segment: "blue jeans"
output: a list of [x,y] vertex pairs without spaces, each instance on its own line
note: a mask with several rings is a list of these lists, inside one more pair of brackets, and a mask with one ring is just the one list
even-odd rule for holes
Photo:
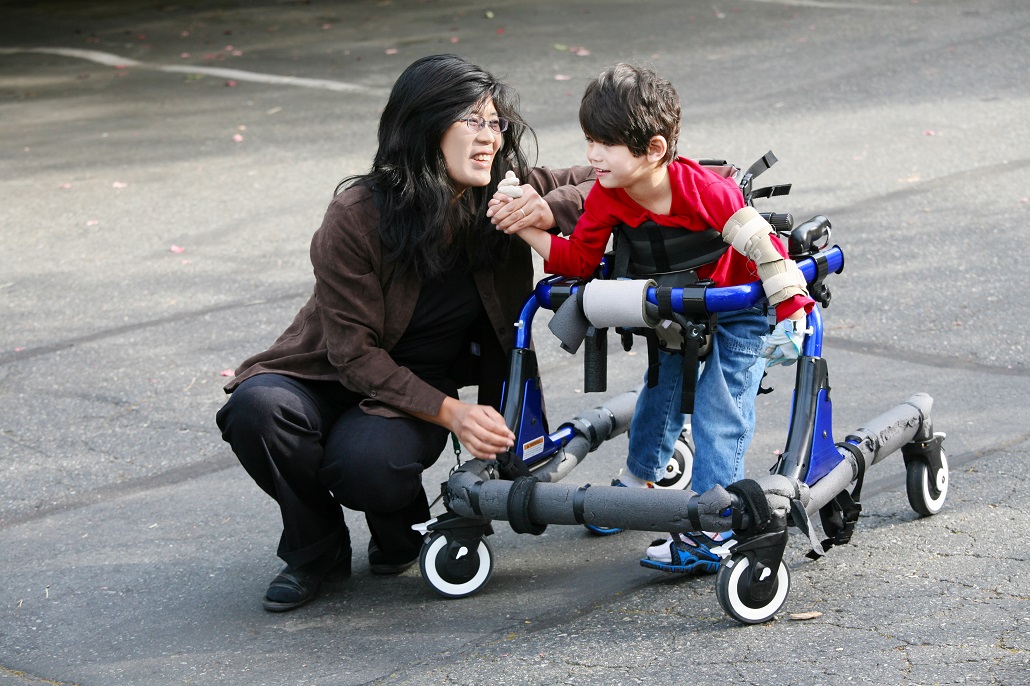
[[[697,381],[694,413],[691,420],[695,449],[691,490],[702,493],[717,485],[725,486],[744,477],[744,454],[753,438],[755,423],[755,401],[765,367],[765,359],[759,356],[763,337],[768,331],[768,322],[763,309],[759,307],[720,314],[712,349],[704,362]],[[682,380],[682,358],[679,354],[659,352],[661,365],[657,387],[644,387],[638,399],[630,428],[627,470],[641,480],[657,481],[673,453],[675,443],[687,416],[680,411]]]

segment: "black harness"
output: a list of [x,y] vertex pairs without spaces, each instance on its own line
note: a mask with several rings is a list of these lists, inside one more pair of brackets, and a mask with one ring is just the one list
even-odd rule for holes
[[718,231],[709,228],[704,231],[692,231],[681,228],[662,226],[649,219],[635,229],[623,224],[616,227],[615,260],[613,267],[613,278],[653,278],[662,286],[682,287],[697,282],[696,269],[719,259],[729,248]]
[[[696,270],[700,267],[717,261],[729,248],[717,230],[692,231],[677,227],[667,227],[650,220],[633,229],[624,224],[615,228],[615,247],[612,278],[651,278],[660,286],[680,288],[696,285],[702,289]],[[658,301],[658,315],[679,325],[683,339],[682,346],[674,351],[682,355],[682,375],[681,412],[693,414],[698,365],[709,353],[717,321],[716,316],[704,311],[702,294],[697,312],[680,314],[672,311],[671,302]],[[647,384],[650,388],[657,385],[660,366],[658,350],[669,350],[653,328],[617,328],[625,350],[631,350],[633,335],[645,338],[648,352]]]

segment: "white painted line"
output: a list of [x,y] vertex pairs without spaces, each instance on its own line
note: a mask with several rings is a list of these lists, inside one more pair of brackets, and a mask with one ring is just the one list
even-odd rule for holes
[[375,95],[387,95],[389,90],[331,80],[267,74],[234,69],[188,65],[167,65],[146,63],[104,52],[70,48],[0,48],[0,54],[12,54],[27,53],[50,54],[86,60],[107,66],[127,68],[138,68],[173,73],[199,74],[216,77],[275,85],[284,85],[342,92],[357,92]]
[[744,1],[791,6],[806,7],[828,9],[855,10],[882,11],[887,10],[891,11],[899,9],[897,6],[883,5],[863,4],[851,2],[838,2],[831,0],[746,0]]

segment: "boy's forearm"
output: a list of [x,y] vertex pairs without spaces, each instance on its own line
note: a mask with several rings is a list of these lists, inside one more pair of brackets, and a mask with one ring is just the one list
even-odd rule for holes
[[551,240],[551,234],[544,230],[533,228],[526,228],[518,231],[517,235],[523,240],[537,253],[545,260],[549,260],[550,256]]

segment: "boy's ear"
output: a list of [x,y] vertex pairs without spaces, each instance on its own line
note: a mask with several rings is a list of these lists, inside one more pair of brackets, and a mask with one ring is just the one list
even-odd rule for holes
[[647,150],[647,156],[650,161],[655,162],[661,161],[665,156],[669,148],[668,142],[662,135],[656,135],[649,140]]

